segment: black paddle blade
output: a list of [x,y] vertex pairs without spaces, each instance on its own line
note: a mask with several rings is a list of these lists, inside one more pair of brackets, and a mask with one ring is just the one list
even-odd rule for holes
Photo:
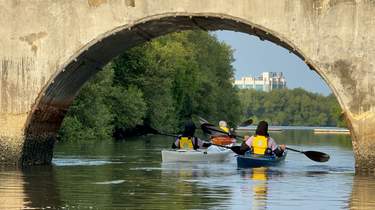
[[241,123],[240,124],[239,126],[244,127],[251,125],[253,122],[253,120],[251,119],[249,119]]
[[310,159],[317,162],[327,162],[330,158],[330,156],[328,154],[316,151],[304,151],[303,153]]
[[235,153],[239,155],[243,155],[242,151],[239,149],[242,147],[238,146],[231,146],[230,149]]
[[212,125],[208,123],[202,123],[200,126],[203,132],[207,134],[211,134],[210,135],[212,134],[211,129],[208,128],[212,126]]

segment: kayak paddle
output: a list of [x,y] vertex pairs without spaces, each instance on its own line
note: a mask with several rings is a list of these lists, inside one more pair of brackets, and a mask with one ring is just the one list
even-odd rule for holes
[[252,119],[248,119],[243,122],[239,124],[241,125],[238,125],[244,127],[251,125],[253,122],[253,120]]
[[[302,151],[298,150],[288,147],[285,148],[288,150],[289,150],[303,154],[310,159],[317,162],[325,162],[329,160],[330,158],[331,157],[327,154],[322,152],[316,151]],[[213,134],[213,132],[217,132],[231,136],[244,139],[244,137],[242,136],[234,135],[220,129],[211,124],[207,123],[200,124],[203,131],[209,134]]]
[[330,158],[330,156],[328,154],[317,151],[302,151],[287,147],[285,148],[288,150],[290,150],[296,152],[301,153],[308,157],[310,159],[317,162],[327,162]]
[[150,129],[152,134],[162,135],[167,136],[174,137],[178,137],[178,135],[177,134],[173,134],[163,133],[153,128],[148,128]]

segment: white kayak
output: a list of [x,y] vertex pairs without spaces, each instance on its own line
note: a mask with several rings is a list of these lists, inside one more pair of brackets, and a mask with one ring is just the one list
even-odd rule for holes
[[208,149],[200,150],[201,149],[195,150],[163,150],[161,151],[162,155],[162,162],[221,162],[229,160],[229,157],[233,154],[231,150],[219,147],[214,146],[210,146]]

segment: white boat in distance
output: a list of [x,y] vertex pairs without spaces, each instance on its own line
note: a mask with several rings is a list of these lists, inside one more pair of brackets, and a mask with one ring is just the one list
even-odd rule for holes
[[162,162],[217,162],[223,162],[229,160],[229,157],[234,154],[230,149],[221,148],[214,146],[210,146],[207,150],[203,149],[204,150],[197,149],[199,150],[185,150],[181,149],[177,150],[163,150],[161,151],[162,157]]

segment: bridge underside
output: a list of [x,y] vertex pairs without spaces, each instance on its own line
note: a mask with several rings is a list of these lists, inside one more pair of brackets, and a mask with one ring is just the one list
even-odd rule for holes
[[[258,36],[260,40],[268,40],[284,47],[302,58],[302,55],[297,51],[296,47],[291,46],[280,38],[276,37],[270,32],[235,19],[229,19],[222,17],[174,16],[152,20],[129,27],[118,29],[107,34],[108,36],[96,40],[95,44],[86,48],[75,57],[57,75],[44,93],[30,120],[26,133],[28,138],[25,142],[22,161],[24,164],[47,163],[51,162],[52,152],[34,151],[38,148],[44,149],[47,144],[49,149],[52,144],[54,137],[60,126],[67,110],[81,87],[89,78],[102,69],[103,66],[115,57],[127,50],[137,45],[151,40],[155,38],[169,33],[186,30],[204,30],[208,31],[219,30],[229,30],[236,31]],[[44,138],[48,139],[46,142],[42,140],[36,141],[32,139],[37,139]],[[44,154],[48,157],[41,156],[37,156],[34,154]]]
[[[47,0],[38,2],[22,2],[14,1],[0,2],[0,6],[6,9],[0,21],[3,27],[0,33],[4,39],[0,40],[0,79],[1,98],[0,108],[0,164],[47,164],[51,162],[56,133],[59,128],[68,108],[84,83],[114,57],[132,47],[171,32],[194,29],[209,30],[232,30],[258,36],[260,40],[268,40],[285,48],[299,57],[325,80],[337,97],[350,126],[357,171],[374,171],[375,167],[375,122],[375,58],[375,29],[369,19],[375,11],[375,5],[369,2],[312,0],[300,1],[274,0],[239,0],[227,1],[207,0],[193,4],[183,1],[172,2],[164,0],[146,1],[141,0],[123,1],[92,0],[84,1],[59,1]],[[21,16],[19,11],[25,11]]]

